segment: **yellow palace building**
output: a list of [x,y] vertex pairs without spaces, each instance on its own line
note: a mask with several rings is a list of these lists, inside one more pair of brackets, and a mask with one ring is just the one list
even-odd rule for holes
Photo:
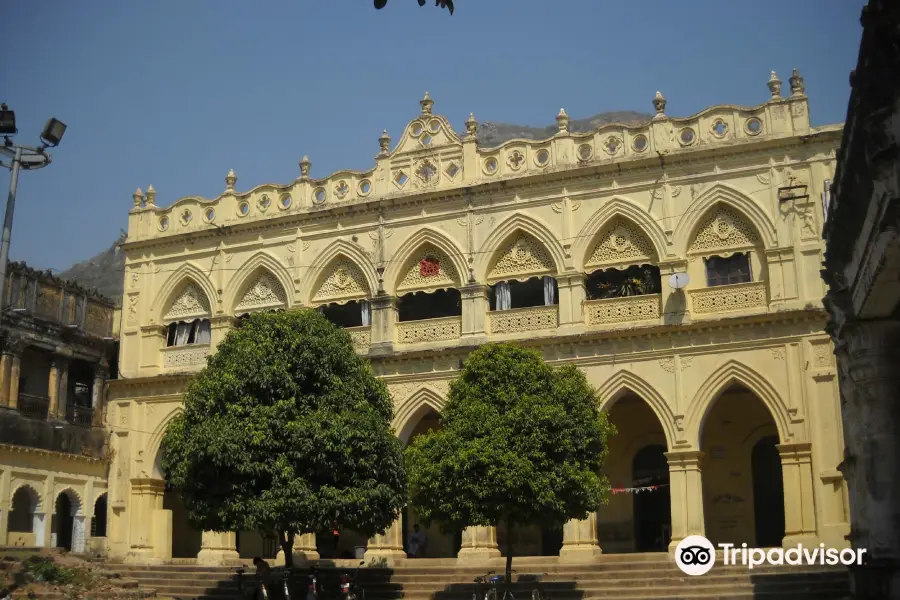
[[[844,547],[849,528],[846,484],[838,469],[843,450],[836,372],[822,305],[822,195],[833,172],[842,125],[811,128],[803,80],[795,71],[784,96],[775,72],[768,81],[769,99],[754,107],[718,105],[687,118],[669,117],[662,93],[654,97],[655,117],[634,125],[609,124],[585,133],[572,132],[565,110],[558,112],[558,131],[545,140],[515,139],[489,149],[477,143],[478,123],[472,115],[457,134],[427,95],[396,143],[384,132],[373,168],[314,178],[306,156],[295,181],[238,191],[235,172],[228,172],[223,193],[212,200],[188,196],[162,208],[152,187],[135,192],[129,218],[118,379],[110,383],[106,419],[111,435],[107,546],[110,556],[141,564],[186,559],[210,564],[277,551],[272,540],[255,533],[194,532],[159,466],[159,445],[168,423],[181,409],[184,386],[241,316],[252,311],[317,307],[347,331],[394,396],[396,433],[403,442],[438,425],[448,386],[469,350],[490,341],[515,341],[536,348],[554,365],[573,363],[585,371],[619,432],[611,441],[607,471],[616,493],[587,520],[569,522],[562,531],[531,529],[513,532],[517,553],[583,561],[603,552],[662,551],[689,534],[705,533],[711,540],[769,546],[802,542]],[[428,556],[472,560],[495,555],[508,532],[480,527],[445,536],[435,524],[428,531]],[[352,551],[399,560],[417,512],[413,505],[385,534],[367,541],[344,531],[337,555]],[[309,534],[297,539],[296,552],[309,558],[333,552]]]

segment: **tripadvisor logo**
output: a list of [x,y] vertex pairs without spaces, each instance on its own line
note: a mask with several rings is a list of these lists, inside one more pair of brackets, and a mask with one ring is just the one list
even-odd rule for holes
[[[826,548],[823,543],[815,547],[805,547],[801,544],[790,548],[749,548],[745,542],[740,548],[730,543],[722,543],[717,546],[723,553],[723,565],[741,565],[751,569],[757,566],[767,565],[861,565],[866,549],[846,549]],[[716,548],[705,536],[693,535],[683,539],[676,548],[674,557],[677,565],[684,573],[692,576],[705,574],[711,570],[716,561]]]

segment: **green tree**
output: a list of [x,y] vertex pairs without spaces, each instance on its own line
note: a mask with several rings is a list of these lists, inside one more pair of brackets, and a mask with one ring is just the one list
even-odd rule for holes
[[582,518],[605,502],[609,484],[600,472],[606,453],[606,439],[615,431],[598,407],[596,395],[582,372],[573,366],[552,369],[538,353],[508,343],[480,347],[469,356],[459,377],[450,386],[449,396],[441,416],[442,428],[416,438],[405,452],[411,502],[416,505],[425,522],[436,520],[446,528],[458,530],[470,526],[506,526],[506,579],[511,580],[513,527],[537,523],[559,528],[569,519]]
[[349,334],[327,321],[317,310],[254,314],[229,333],[186,391],[184,411],[169,426],[163,440],[162,467],[183,500],[190,522],[204,530],[277,532],[287,565],[292,565],[293,538],[298,534],[328,531],[336,524],[369,536],[382,532],[395,521],[406,501],[406,482],[401,445],[391,431],[392,403],[386,387],[355,352]]

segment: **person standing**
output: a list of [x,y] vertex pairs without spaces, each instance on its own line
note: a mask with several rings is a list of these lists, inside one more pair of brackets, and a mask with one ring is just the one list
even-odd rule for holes
[[410,554],[412,558],[419,558],[424,557],[426,544],[427,544],[427,538],[424,532],[420,531],[420,527],[419,524],[414,524],[414,531],[410,534],[409,543]]
[[265,560],[260,557],[255,557],[252,562],[256,567],[256,572],[258,587],[258,592],[256,597],[264,600],[268,600],[268,585],[271,575],[271,570],[269,564]]

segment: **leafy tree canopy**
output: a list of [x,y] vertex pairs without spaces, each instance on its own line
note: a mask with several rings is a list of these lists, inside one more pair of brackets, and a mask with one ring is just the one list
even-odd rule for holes
[[[604,413],[599,412],[596,395],[583,373],[573,366],[552,369],[537,352],[509,344],[483,345],[469,356],[460,375],[451,385],[448,400],[441,414],[442,428],[416,438],[405,452],[411,500],[425,521],[436,520],[448,528],[459,529],[473,525],[506,525],[543,524],[559,527],[571,518],[584,518],[604,502],[609,483],[600,472],[607,451],[606,439],[615,432]],[[511,548],[507,547],[507,573],[510,567]]]
[[192,524],[205,530],[222,531],[248,530],[280,532],[287,563],[295,534],[330,530],[334,524],[371,536],[388,528],[406,503],[406,480],[400,443],[391,431],[392,405],[386,386],[373,375],[367,363],[354,352],[349,334],[327,321],[318,311],[305,310],[254,314],[227,335],[205,367],[186,389],[184,411],[170,424],[163,441],[162,465],[171,483],[178,489]]

